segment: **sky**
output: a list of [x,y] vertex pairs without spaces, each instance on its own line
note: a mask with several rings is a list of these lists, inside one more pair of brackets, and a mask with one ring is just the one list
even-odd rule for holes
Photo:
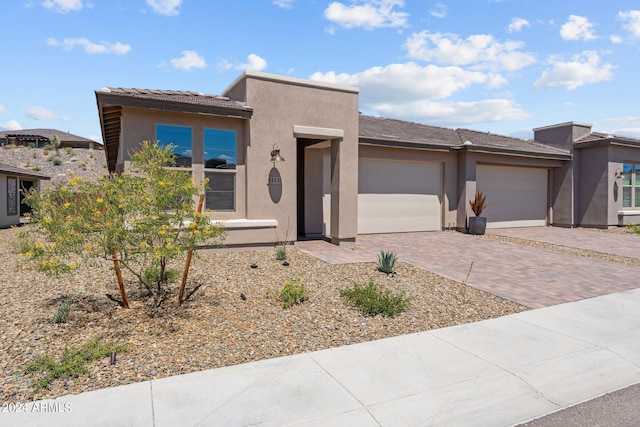
[[3,54],[0,75],[0,130],[51,128],[102,141],[94,91],[104,87],[186,90],[220,95],[245,69],[358,87],[361,113],[451,128],[465,128],[531,139],[533,128],[571,121],[593,124],[595,131],[640,138],[640,1],[636,0],[342,0],[3,0],[0,45]]

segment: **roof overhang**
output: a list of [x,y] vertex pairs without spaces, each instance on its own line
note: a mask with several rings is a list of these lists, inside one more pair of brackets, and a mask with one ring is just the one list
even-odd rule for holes
[[367,137],[359,137],[359,145],[365,145],[394,148],[402,148],[424,150],[447,152],[451,147],[435,144],[398,140],[393,141],[385,139],[379,139]]
[[96,98],[108,170],[111,172],[115,171],[116,167],[121,136],[122,120],[122,107],[128,107],[150,109],[165,111],[245,119],[251,118],[253,110],[249,108],[238,109],[170,101],[166,100],[144,99],[102,91],[95,91]]
[[565,154],[561,153],[539,153],[528,151],[491,147],[472,145],[474,144],[466,144],[453,147],[451,149],[462,151],[499,155],[518,157],[543,159],[554,160],[571,160],[573,156],[569,153]]

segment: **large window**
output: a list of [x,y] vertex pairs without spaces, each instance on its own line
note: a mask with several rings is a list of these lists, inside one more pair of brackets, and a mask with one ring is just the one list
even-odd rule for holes
[[192,167],[192,130],[190,127],[167,125],[156,125],[156,137],[159,146],[165,147],[169,145],[173,146],[173,151],[176,157],[176,167]]
[[231,130],[209,129],[204,129],[204,155],[205,177],[209,179],[209,188],[206,192],[206,208],[219,211],[233,211],[236,209],[235,204],[236,170],[236,132]]
[[623,199],[622,206],[625,207],[640,207],[640,164],[626,163],[622,165],[624,174],[622,182]]

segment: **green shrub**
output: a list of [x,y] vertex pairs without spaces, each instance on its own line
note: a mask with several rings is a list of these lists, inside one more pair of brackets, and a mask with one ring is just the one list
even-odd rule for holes
[[300,283],[298,279],[294,279],[286,283],[280,292],[275,293],[276,299],[282,302],[282,308],[289,308],[295,305],[303,302],[308,300],[309,298],[304,286],[304,284]]
[[62,160],[61,159],[56,157],[57,158],[54,158],[52,162],[53,162],[53,165],[58,166],[62,164]]
[[394,252],[388,251],[382,251],[378,256],[378,270],[387,274],[394,273],[398,258]]
[[640,226],[637,224],[628,224],[627,227],[629,229],[632,231],[637,234],[640,234]]
[[55,148],[53,144],[47,144],[42,148],[47,151],[54,150]]
[[180,275],[179,271],[175,269],[168,269],[168,268],[164,271],[162,279],[160,279],[160,269],[158,265],[152,264],[145,269],[143,273],[143,281],[146,283],[170,283],[177,279]]
[[34,385],[34,393],[48,386],[57,379],[67,379],[89,373],[85,366],[93,361],[109,356],[112,351],[127,351],[126,345],[121,345],[117,346],[109,343],[101,343],[101,337],[97,337],[78,347],[66,348],[59,362],[54,361],[50,356],[40,356],[26,366],[26,372],[34,374],[36,378]]
[[282,261],[286,260],[287,256],[285,247],[283,246],[276,248],[276,260],[281,261]]
[[60,303],[54,313],[53,318],[54,323],[58,324],[62,323],[66,323],[70,312],[71,302],[66,300]]
[[353,287],[340,290],[340,296],[344,298],[349,304],[357,308],[367,315],[373,316],[380,314],[391,317],[405,310],[410,305],[411,299],[403,293],[395,294],[388,290],[381,289],[377,284],[371,280],[365,285],[354,283]]
[[70,147],[65,147],[65,150],[66,154],[71,155],[73,153],[73,149]]
[[31,169],[34,171],[39,172],[41,169],[39,166],[36,166]]

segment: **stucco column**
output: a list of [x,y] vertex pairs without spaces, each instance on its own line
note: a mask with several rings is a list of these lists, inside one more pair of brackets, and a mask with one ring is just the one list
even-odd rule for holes
[[338,245],[355,245],[357,230],[357,188],[358,170],[357,144],[351,144],[342,139],[332,139],[331,144],[331,214],[330,229],[331,242]]

